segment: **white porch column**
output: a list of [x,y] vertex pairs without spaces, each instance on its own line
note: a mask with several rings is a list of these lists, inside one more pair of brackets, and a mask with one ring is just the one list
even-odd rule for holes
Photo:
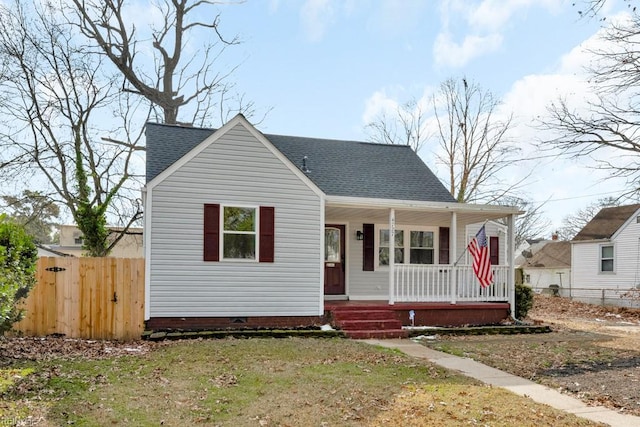
[[457,250],[457,214],[454,210],[451,215],[451,220],[449,242],[450,247],[449,260],[449,264],[451,265],[450,274],[449,281],[450,279],[450,290],[451,304],[456,304],[457,296],[456,288],[457,272],[457,261],[458,257]]
[[508,227],[507,236],[508,241],[507,252],[507,257],[509,269],[508,270],[507,283],[509,295],[509,303],[511,312],[511,316],[515,319],[515,271],[514,267],[515,243],[515,214],[508,215],[507,223]]
[[395,302],[395,209],[391,208],[389,212],[389,304],[393,305]]

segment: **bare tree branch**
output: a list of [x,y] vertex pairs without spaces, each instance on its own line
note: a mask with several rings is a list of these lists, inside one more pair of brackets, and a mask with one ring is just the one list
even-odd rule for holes
[[432,98],[440,148],[442,152],[438,157],[439,161],[447,167],[449,189],[453,196],[460,202],[484,201],[493,202],[516,190],[526,179],[526,177],[519,182],[506,184],[498,179],[498,173],[516,161],[519,148],[511,144],[507,137],[507,133],[511,126],[512,116],[502,120],[495,117],[499,101],[488,91],[483,91],[477,83],[469,83],[464,77],[461,81],[450,79],[441,84],[439,92]]
[[414,98],[397,108],[394,115],[390,116],[385,112],[380,113],[377,118],[366,126],[366,130],[370,141],[378,143],[404,145],[410,146],[417,154],[425,144],[430,136],[426,128],[426,117],[422,105]]
[[[130,199],[130,180],[137,175],[133,171],[132,158],[141,146],[141,133],[132,133],[130,119],[141,112],[121,108],[132,105],[119,90],[114,77],[106,74],[103,62],[74,39],[67,23],[58,21],[59,10],[51,9],[51,5],[32,5],[28,7],[17,0],[12,6],[0,5],[0,57],[6,68],[5,81],[0,90],[0,110],[9,120],[5,121],[0,134],[0,155],[4,166],[0,172],[13,176],[41,175],[54,194],[52,199],[66,206],[85,238],[85,248],[92,256],[106,256],[111,248],[107,240],[106,219],[108,211],[117,205],[123,208]],[[124,231],[140,217],[141,211],[137,202],[120,212],[128,211]],[[104,127],[104,115],[123,120],[120,128]],[[104,132],[119,136],[100,141],[99,134]],[[126,141],[116,145],[108,140]]]
[[[217,1],[203,0],[194,1],[182,0],[164,0],[155,4],[162,16],[161,22],[151,30],[150,40],[146,40],[138,32],[125,10],[125,0],[72,0],[74,8],[70,11],[76,16],[75,23],[83,34],[95,43],[98,51],[117,67],[124,79],[122,89],[127,92],[142,96],[161,110],[163,123],[179,124],[181,107],[195,106],[193,116],[185,123],[204,122],[210,120],[212,103],[218,93],[226,92],[233,87],[230,78],[237,68],[233,67],[225,72],[214,71],[213,65],[226,48],[240,43],[239,37],[225,38],[220,31],[220,13],[212,14]],[[208,30],[216,35],[187,57],[183,56],[189,34],[199,29]],[[154,70],[149,71],[148,59],[140,53],[148,42],[153,55]],[[227,107],[219,104],[221,110]],[[214,15],[213,19],[205,18]]]

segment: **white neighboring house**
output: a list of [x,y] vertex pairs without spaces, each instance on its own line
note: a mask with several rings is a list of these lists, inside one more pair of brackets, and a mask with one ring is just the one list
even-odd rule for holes
[[572,265],[570,296],[580,301],[610,305],[637,306],[640,283],[640,204],[606,208],[601,209],[595,216],[574,238],[571,242],[572,249],[571,253]]
[[571,287],[571,242],[553,240],[539,243],[536,245],[541,245],[531,256],[523,257],[523,261],[519,267],[523,270],[523,283],[531,286],[534,291],[538,292],[550,290],[550,286],[557,286],[561,296],[569,296],[569,290]]

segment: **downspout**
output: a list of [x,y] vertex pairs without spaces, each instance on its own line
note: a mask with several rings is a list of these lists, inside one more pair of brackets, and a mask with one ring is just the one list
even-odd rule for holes
[[395,303],[395,209],[391,208],[389,212],[389,304],[392,305]]

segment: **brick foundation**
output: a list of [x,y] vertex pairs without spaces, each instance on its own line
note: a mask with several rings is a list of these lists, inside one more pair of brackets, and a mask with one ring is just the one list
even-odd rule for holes
[[154,317],[146,321],[146,329],[151,330],[209,330],[271,328],[302,328],[322,325],[324,322],[322,316],[264,316],[262,317]]

